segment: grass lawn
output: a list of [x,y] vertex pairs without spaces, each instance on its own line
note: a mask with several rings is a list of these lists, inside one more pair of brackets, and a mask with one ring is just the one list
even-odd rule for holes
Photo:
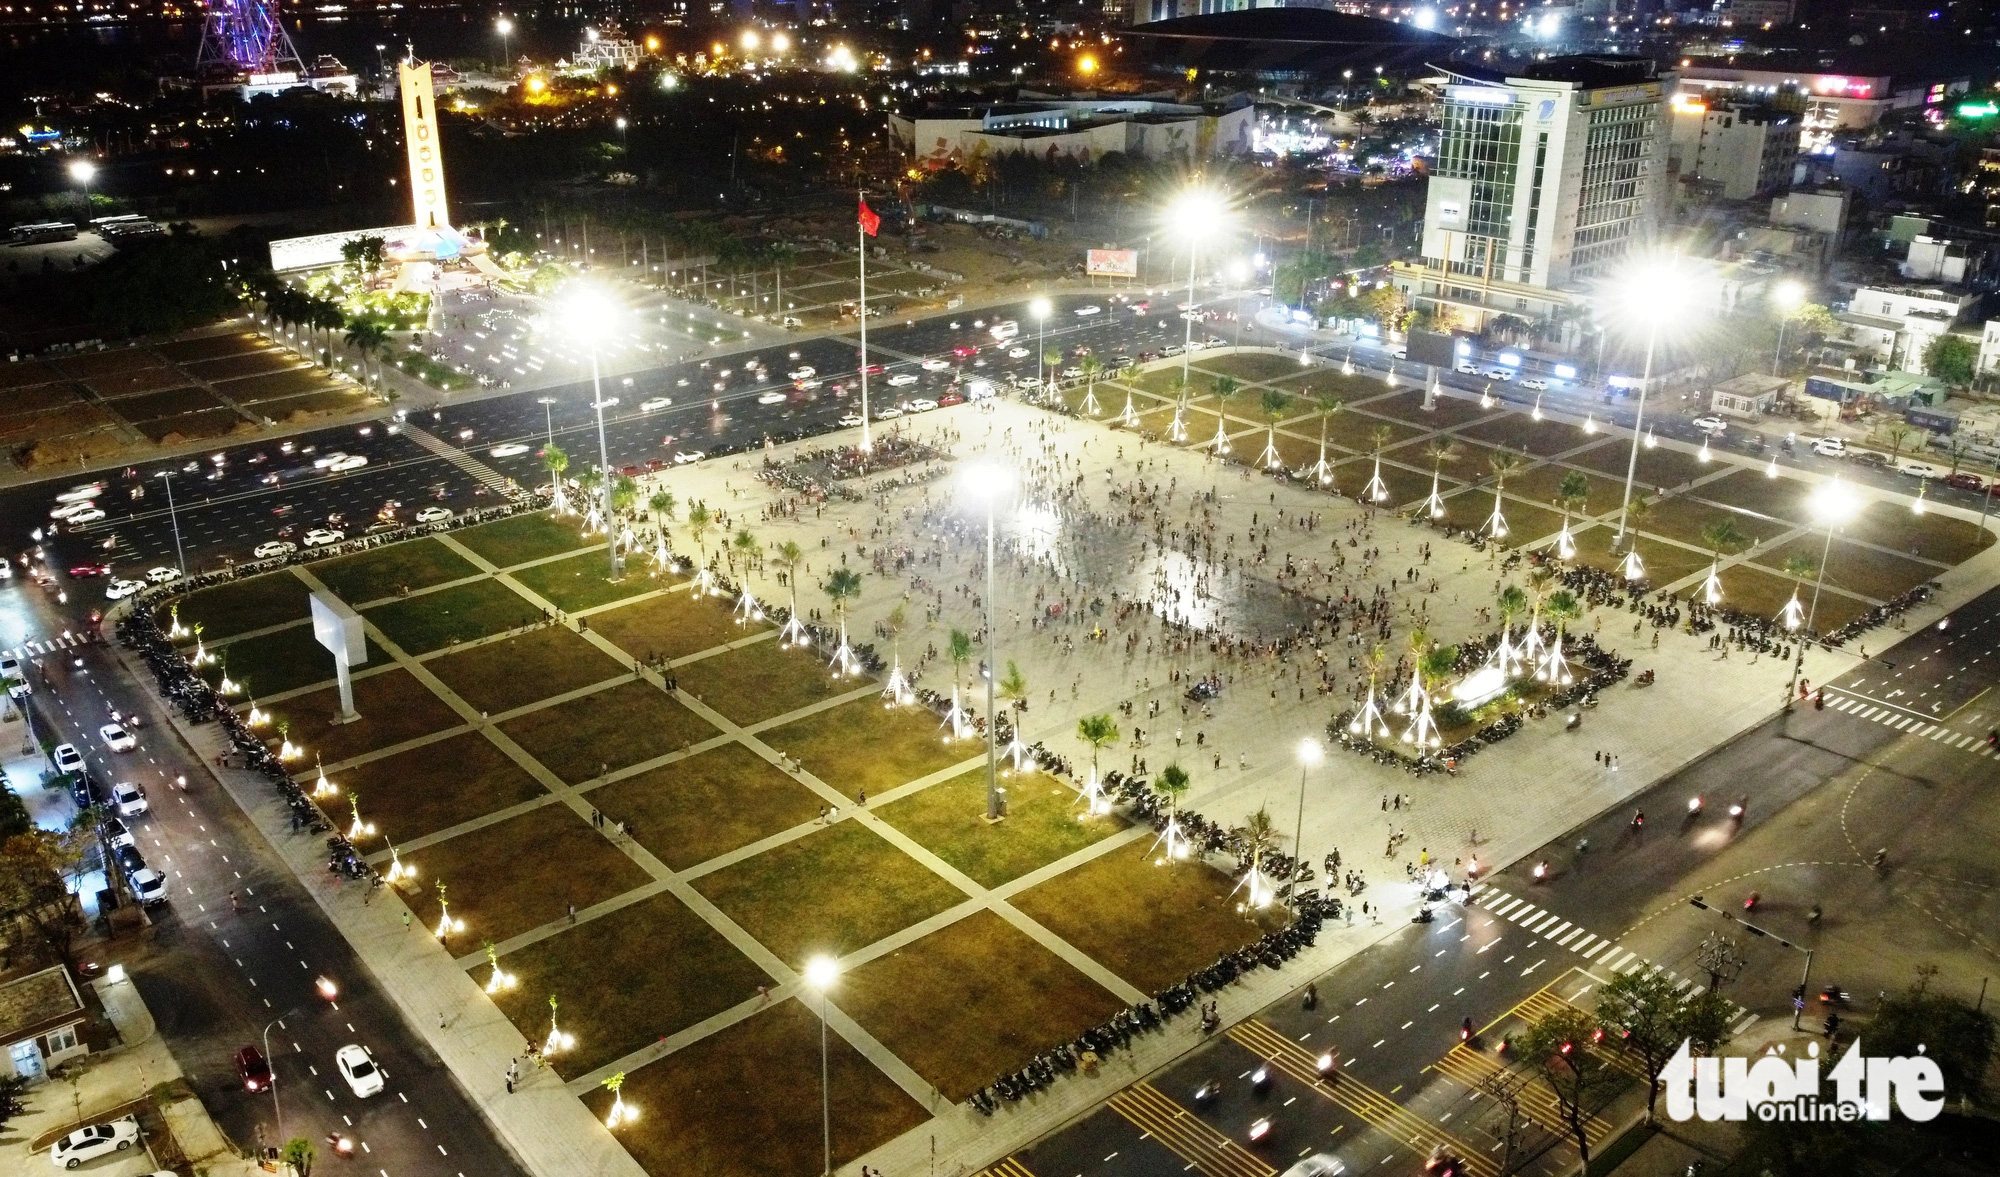
[[[209,647],[218,660],[202,672],[210,682],[218,681],[225,666],[230,677],[260,698],[334,679],[336,671],[333,655],[318,643],[310,625],[296,626],[234,641],[219,650]],[[367,644],[367,666],[378,665],[389,658],[371,639]]]
[[458,715],[406,670],[398,668],[356,680],[353,684],[354,706],[361,719],[349,724],[333,724],[339,709],[338,687],[332,686],[290,699],[270,708],[275,720],[290,720],[290,739],[329,765],[459,724]]
[[1580,427],[1549,420],[1535,421],[1527,414],[1509,413],[1468,426],[1458,431],[1461,437],[1542,457],[1546,457],[1573,449],[1590,441],[1594,435],[1585,433]]
[[783,649],[776,640],[767,640],[696,661],[673,670],[680,687],[738,724],[751,725],[871,684],[865,679],[833,679],[819,655],[806,649]]
[[[1505,411],[1497,408],[1492,410],[1482,409],[1476,399],[1468,400],[1445,395],[1436,396],[1431,411],[1423,409],[1423,392],[1419,389],[1371,400],[1364,406],[1359,406],[1361,412],[1395,419],[1426,428],[1445,429],[1466,425],[1492,417]],[[1366,380],[1364,395],[1379,394],[1385,388],[1378,379]]]
[[[1803,606],[1811,603],[1813,585],[1810,580],[1800,587],[1792,579],[1749,565],[1724,567],[1720,574],[1723,593],[1723,606],[1740,610],[1768,620],[1776,618],[1797,589]],[[1836,594],[1822,593],[1820,599],[1822,609],[1838,598]],[[1698,584],[1683,595],[1693,595],[1699,592]]]
[[513,575],[519,582],[563,610],[574,612],[613,602],[663,587],[661,582],[648,575],[638,558],[628,560],[626,574],[616,582],[608,579],[606,557],[602,551],[588,552],[525,569]]
[[1970,520],[1952,518],[1933,512],[1918,517],[1904,504],[1878,500],[1865,506],[1843,530],[1847,537],[1953,564],[1966,560],[1994,542],[1992,532]]
[[653,758],[717,734],[712,727],[660,689],[644,681],[630,681],[554,706],[530,712],[503,723],[502,729],[563,780],[575,784],[599,775],[601,764],[616,769]]
[[[178,600],[179,621],[191,631],[197,623],[203,626],[203,639],[210,643],[224,637],[307,618],[310,614],[309,591],[304,583],[289,571],[279,571],[198,591]],[[168,610],[163,607],[157,615],[163,628],[169,624]]]
[[[1826,582],[1866,597],[1885,600],[1941,574],[1940,570],[1905,558],[1836,539],[1827,555],[1825,568]],[[1774,570],[1780,569],[1791,556],[1802,555],[1818,564],[1825,545],[1824,532],[1800,536],[1770,552],[1760,555],[1757,562]]]
[[402,890],[419,923],[435,928],[439,913],[435,884],[446,883],[453,918],[465,920],[466,930],[454,936],[449,949],[460,954],[486,940],[501,941],[564,916],[567,904],[582,909],[649,882],[649,876],[577,815],[561,805],[549,805],[402,856],[419,868],[417,880]]
[[[374,822],[384,836],[402,843],[544,795],[542,786],[480,733],[467,733],[330,774],[333,783],[360,796],[365,819]],[[329,815],[339,819],[349,807],[343,798],[322,803]]]
[[1193,365],[1213,373],[1229,374],[1246,383],[1269,381],[1280,377],[1298,374],[1300,366],[1295,356],[1243,353],[1209,358],[1198,353],[1193,359]]
[[[1677,488],[1704,474],[1713,473],[1718,467],[1703,463],[1694,455],[1666,447],[1646,448],[1642,442],[1638,454],[1635,478],[1635,495],[1641,486],[1652,490]],[[1612,439],[1567,459],[1571,463],[1604,473],[1618,481],[1622,486],[1631,457],[1630,437]]]
[[[560,1024],[577,1037],[576,1047],[556,1057],[555,1070],[566,1079],[588,1072],[751,997],[768,977],[673,895],[661,893],[561,932],[504,957],[503,967],[519,979],[515,987],[494,995],[494,1001],[531,1042],[546,1037],[550,1013],[547,998],[553,994],[561,1001]],[[491,975],[489,967],[475,968],[472,977],[481,983]]]
[[[1645,535],[1643,529],[1635,542],[1649,582],[1656,590],[1696,572],[1705,573],[1712,563],[1708,553],[1665,543]],[[1613,555],[1609,548],[1617,530],[1615,523],[1605,523],[1577,535],[1578,561],[1597,567],[1618,572],[1622,577],[1623,554]]]
[[455,532],[454,539],[494,564],[505,567],[585,547],[587,541],[582,538],[579,524],[570,520],[559,520],[544,511],[521,515]]
[[591,791],[587,799],[611,819],[626,822],[638,841],[673,869],[679,871],[815,818],[824,806],[819,796],[739,743],[731,743]]
[[[1503,541],[1507,547],[1538,545],[1554,536],[1563,524],[1560,512],[1508,499],[1502,509],[1510,531]],[[1474,492],[1464,500],[1469,503],[1478,503],[1482,508],[1477,514],[1482,523],[1491,514],[1492,504],[1490,493],[1484,494]],[[1447,499],[1447,507],[1456,507],[1460,499]],[[1573,529],[1577,521],[1572,520]]]
[[[1756,471],[1740,468],[1724,477],[1707,483],[1691,492],[1694,496],[1757,514],[1771,516],[1788,525],[1812,526],[1813,519],[1809,506],[1812,494],[1820,484],[1789,477],[1769,478]],[[1775,534],[1775,525],[1767,521],[1764,528],[1767,534]]]
[[760,734],[764,743],[791,756],[818,778],[854,799],[863,790],[880,793],[948,767],[979,752],[979,742],[970,740],[949,744],[943,739],[946,729],[929,710],[918,707],[886,709],[876,699],[864,698],[811,715]]
[[[1430,494],[1432,479],[1428,470],[1421,473],[1385,463],[1381,469],[1382,479],[1389,489],[1389,497],[1378,506],[1386,510],[1409,509],[1421,504]],[[1374,471],[1373,458],[1359,458],[1337,467],[1335,485],[1340,492],[1351,497],[1359,495],[1367,485]],[[1454,485],[1448,469],[1440,482],[1440,494],[1448,497]]]
[[1155,992],[1263,934],[1258,924],[1238,911],[1232,878],[1204,864],[1191,862],[1156,865],[1146,839],[1103,855],[1013,898],[1013,905],[1144,992]]
[[816,954],[845,955],[966,900],[966,895],[859,823],[850,819],[695,880],[694,886],[779,957],[797,967]]
[[[1685,495],[1676,495],[1654,502],[1643,523],[1646,531],[1706,547],[1700,531],[1708,525],[1727,518],[1753,543],[1771,540],[1790,528],[1789,524],[1719,506],[1712,501]],[[1615,510],[1620,499],[1615,489],[1601,510],[1609,513],[1615,528]]]
[[1123,1008],[1118,999],[991,910],[981,910],[903,948],[862,965],[841,978],[838,1004],[953,1102],[961,1101],[1002,1073],[1016,1069],[1040,1051],[1069,1040]]
[[389,639],[413,656],[514,629],[540,619],[539,611],[522,596],[497,580],[487,578],[396,601],[368,610],[366,615]]
[[[629,1074],[620,1094],[642,1117],[617,1135],[639,1165],[654,1177],[815,1177],[822,1172],[822,1118],[819,1098],[821,1025],[814,1009],[792,999]],[[840,1166],[925,1122],[927,1112],[836,1034],[829,1034],[827,1068],[834,1165]],[[601,1120],[614,1098],[601,1088],[583,1099]]]
[[[1422,436],[1422,431],[1410,426],[1358,413],[1342,411],[1328,419],[1326,432],[1329,444],[1366,455],[1372,455],[1376,430],[1381,429],[1389,431],[1385,443],[1385,452]],[[1315,416],[1297,421],[1292,427],[1294,432],[1312,439],[1316,448],[1319,434],[1319,419]],[[1421,447],[1411,447],[1401,455],[1405,461],[1413,460],[1412,456],[1421,452]]]
[[357,604],[396,594],[402,586],[413,590],[478,574],[478,568],[435,538],[425,537],[314,565],[311,573],[349,604]]
[[1129,824],[1115,815],[1085,817],[1076,792],[1046,774],[1033,771],[1002,779],[1009,806],[1007,819],[996,825],[986,823],[985,770],[983,766],[879,808],[881,818],[983,886],[993,888],[1088,846]]
[[426,667],[473,706],[494,715],[545,698],[608,679],[622,672],[621,666],[577,634],[561,626],[551,626],[427,661]]
[[762,624],[738,624],[732,616],[728,603],[707,598],[695,600],[686,592],[674,592],[590,616],[589,627],[634,658],[645,659],[654,656],[678,658],[748,636],[768,627]]
[[[1545,506],[1553,505],[1563,477],[1575,471],[1565,466],[1545,463],[1517,473],[1508,480],[1508,491]],[[1600,513],[1615,509],[1622,493],[1622,483],[1597,474],[1584,472],[1589,488],[1584,511]]]

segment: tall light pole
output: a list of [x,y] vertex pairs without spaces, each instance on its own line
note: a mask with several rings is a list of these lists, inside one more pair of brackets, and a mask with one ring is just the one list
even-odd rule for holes
[[1052,308],[1049,299],[1043,297],[1032,300],[1029,309],[1037,324],[1038,331],[1037,344],[1037,392],[1041,393],[1046,391],[1046,384],[1044,363],[1045,351],[1045,325]]
[[276,1118],[277,1136],[281,1149],[285,1141],[282,1118],[282,1110],[279,1098],[276,1068],[271,1063],[271,1055],[268,1043],[270,1029],[281,1022],[289,1013],[266,1025],[260,1037],[263,1047],[263,1053],[269,1073],[269,1082],[274,1105],[274,1111]]
[[68,174],[82,187],[86,211],[89,207],[91,186],[98,169],[95,163],[87,159],[78,159],[68,164]]
[[1663,255],[1642,260],[1619,278],[1618,309],[1621,317],[1628,325],[1645,323],[1647,338],[1644,366],[1617,528],[1612,547],[1615,551],[1625,543],[1629,508],[1636,470],[1636,461],[1642,439],[1645,408],[1662,320],[1687,311],[1692,302],[1692,284],[1675,256]]
[[1772,372],[1774,376],[1779,374],[1785,331],[1792,313],[1803,303],[1805,292],[1803,285],[1796,281],[1789,280],[1779,284],[1773,294],[1773,301],[1780,311],[1780,325]]
[[1177,197],[1166,212],[1171,229],[1186,240],[1189,251],[1189,296],[1183,316],[1185,326],[1182,381],[1184,388],[1188,380],[1196,295],[1197,263],[1197,242],[1203,234],[1213,234],[1221,229],[1226,213],[1223,201],[1211,191],[1196,187],[1185,190]]
[[622,564],[613,527],[612,500],[614,473],[609,463],[603,410],[618,405],[617,398],[607,400],[602,396],[599,345],[618,309],[609,297],[597,289],[585,287],[566,296],[564,307],[566,324],[572,336],[585,342],[589,348],[593,395],[600,446],[602,517],[607,536],[609,575],[614,580],[620,575]]
[[1813,595],[1802,627],[1797,632],[1796,650],[1790,678],[1785,693],[1784,710],[1791,710],[1797,685],[1802,673],[1803,654],[1812,631],[1834,530],[1853,516],[1859,505],[1853,492],[1843,481],[1836,477],[1823,484],[1809,502],[1809,508],[1815,520],[1825,528],[1822,557],[1817,570]]
[[503,43],[503,69],[511,69],[511,57],[508,45],[508,39],[514,27],[513,23],[510,18],[503,16],[495,22],[495,29]]
[[985,634],[985,703],[987,719],[987,821],[999,821],[1004,814],[997,780],[997,713],[995,706],[997,667],[995,644],[995,529],[996,501],[1006,490],[1010,482],[1008,471],[998,463],[984,462],[968,468],[964,473],[965,487],[984,502],[986,517],[986,564],[983,606]]
[[821,1072],[823,1139],[823,1177],[830,1177],[832,1170],[831,1159],[830,1110],[826,1005],[827,991],[837,978],[838,968],[832,957],[818,956],[809,961],[805,973],[806,983],[818,992],[820,1000],[821,1042],[822,1067]]
[[545,407],[545,424],[547,432],[547,445],[553,448],[552,411],[552,406],[558,402],[558,398],[545,396],[537,398],[537,402]]
[[186,569],[181,537],[177,523],[177,514],[171,489],[172,469],[158,473],[165,482],[170,514],[170,521],[175,541],[177,560],[177,568],[182,574],[186,574]]
[[1323,760],[1323,749],[1317,740],[1309,737],[1301,740],[1297,750],[1297,755],[1301,768],[1297,817],[1295,827],[1294,850],[1294,867],[1288,899],[1288,906],[1295,914],[1297,905],[1297,894],[1300,868],[1303,864],[1303,812],[1305,800],[1305,788],[1309,771]]

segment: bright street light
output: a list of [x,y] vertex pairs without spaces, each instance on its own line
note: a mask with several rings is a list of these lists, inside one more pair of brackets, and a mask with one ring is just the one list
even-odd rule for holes
[[86,186],[92,183],[97,172],[97,166],[89,160],[76,160],[69,164],[68,169],[70,176],[77,182]]
[[1296,753],[1301,769],[1298,804],[1293,847],[1294,862],[1287,902],[1290,909],[1296,912],[1297,889],[1299,881],[1299,869],[1303,864],[1303,815],[1306,781],[1310,770],[1322,762],[1324,754],[1321,744],[1315,739],[1308,737],[1300,741]]
[[620,312],[619,304],[595,286],[579,285],[563,296],[559,312],[565,330],[573,337],[583,341],[589,346],[593,392],[593,404],[596,412],[600,446],[602,520],[606,531],[610,579],[617,579],[621,571],[616,532],[612,525],[612,491],[616,476],[609,463],[604,418],[605,401],[602,395],[598,344],[611,329]]
[[741,35],[740,44],[745,51],[755,51],[760,46],[760,39],[756,31],[746,31]]
[[1624,542],[1646,401],[1649,392],[1656,349],[1661,327],[1675,328],[1682,324],[1697,305],[1699,292],[1693,275],[1678,255],[1663,252],[1634,259],[1614,282],[1609,308],[1616,323],[1629,332],[1645,331],[1647,341],[1643,371],[1617,531],[1613,540],[1614,550]]
[[503,68],[511,68],[511,58],[508,46],[508,39],[515,28],[511,19],[503,16],[496,21],[495,28],[503,43]]
[[985,704],[987,720],[987,821],[998,821],[1005,815],[997,782],[997,713],[995,709],[995,684],[997,673],[995,643],[995,517],[997,500],[1011,488],[1013,478],[1008,468],[996,462],[987,461],[969,465],[960,476],[967,493],[983,502],[986,515],[986,582],[983,603],[985,638]]
[[[1817,567],[1814,592],[1802,626],[1796,637],[1796,651],[1790,679],[1785,692],[1784,707],[1790,711],[1802,670],[1804,650],[1812,634],[1818,599],[1822,589],[1834,530],[1849,521],[1860,510],[1860,500],[1851,487],[1835,476],[1821,485],[1809,498],[1807,506],[1815,521],[1825,528],[1822,556]],[[1796,612],[1787,620],[1796,621]]]
[[1044,368],[1045,336],[1045,324],[1052,310],[1051,301],[1045,297],[1038,297],[1029,303],[1029,311],[1036,321],[1038,329],[1037,360],[1038,379],[1037,384],[1038,394],[1046,391],[1046,382]]
[[831,1148],[826,1009],[826,992],[836,980],[839,966],[829,956],[817,956],[808,961],[804,974],[806,984],[820,993],[820,1002],[822,1073],[821,1077],[823,1134],[823,1177],[831,1177]]
[[1188,379],[1196,296],[1197,243],[1205,236],[1214,234],[1222,227],[1228,212],[1225,202],[1215,193],[1202,187],[1191,187],[1181,192],[1168,207],[1165,214],[1166,225],[1172,232],[1185,238],[1188,244],[1190,267],[1189,292],[1186,310],[1183,315],[1185,327],[1184,337],[1182,384],[1184,389]]

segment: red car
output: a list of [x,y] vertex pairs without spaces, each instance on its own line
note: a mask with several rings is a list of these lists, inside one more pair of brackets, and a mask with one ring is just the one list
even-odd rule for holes
[[884,367],[879,364],[870,364],[863,370],[868,374],[872,375],[879,374],[885,371]]
[[268,1063],[255,1045],[246,1045],[238,1050],[233,1057],[235,1066],[247,1091],[257,1093],[267,1090],[271,1086],[272,1076]]
[[977,354],[979,349],[975,346],[959,346],[953,348],[953,354],[957,357],[969,357]]
[[1944,480],[1945,484],[1952,487],[1977,493],[1981,493],[1987,490],[1987,482],[1979,476],[1965,471],[1960,471],[1947,476]]
[[965,397],[955,392],[947,392],[938,398],[939,407],[946,407],[965,403]]
[[72,577],[83,578],[105,576],[110,574],[111,570],[110,565],[80,565],[71,567],[69,573]]

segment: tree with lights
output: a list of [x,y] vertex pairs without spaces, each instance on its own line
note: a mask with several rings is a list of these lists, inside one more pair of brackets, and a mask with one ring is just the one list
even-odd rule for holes
[[1241,384],[1236,378],[1226,375],[1215,377],[1213,386],[1214,394],[1217,400],[1218,426],[1216,436],[1209,445],[1215,455],[1225,455],[1230,452],[1226,427],[1229,402],[1241,390]]
[[845,567],[833,571],[822,587],[835,607],[839,626],[839,642],[831,662],[839,674],[852,674],[858,668],[848,641],[846,622],[847,609],[851,602],[857,600],[861,592],[862,578],[860,573]]
[[1089,813],[1096,814],[1108,811],[1109,801],[1103,789],[1098,763],[1101,750],[1117,741],[1120,735],[1120,730],[1109,713],[1100,713],[1079,718],[1076,731],[1077,738],[1089,747],[1091,756],[1090,774],[1085,787],[1085,799]]

